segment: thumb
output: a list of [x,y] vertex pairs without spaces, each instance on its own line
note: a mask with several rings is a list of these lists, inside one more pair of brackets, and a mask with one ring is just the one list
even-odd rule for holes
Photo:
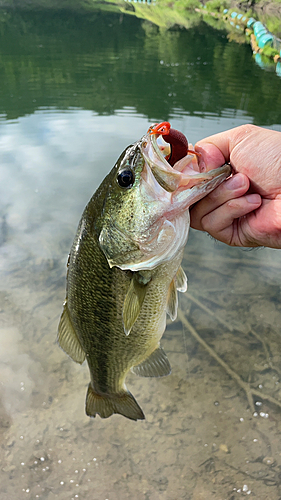
[[198,160],[200,172],[208,171],[221,166],[225,163],[229,161],[229,158],[226,158],[218,147],[214,144],[203,141],[199,141],[195,146],[195,150],[200,153]]
[[195,146],[195,150],[200,153],[199,162],[200,169],[204,169],[204,163],[208,170],[221,166],[225,163],[230,161],[230,155],[233,148],[241,139],[241,137],[243,126],[222,132],[206,138],[197,142]]
[[[256,158],[251,160],[255,167],[257,159],[263,153],[269,149],[269,153],[273,149],[272,144],[273,139],[280,143],[280,132],[274,132],[249,124],[247,124],[210,136],[199,141],[195,144],[195,150],[201,154],[199,162],[199,166],[203,169],[205,164],[208,170],[215,168],[226,162],[230,162],[235,169],[238,160],[240,167],[245,161],[245,158],[249,164],[249,156],[248,152],[254,149]],[[271,139],[267,141],[272,146],[264,145],[265,139]],[[238,145],[240,153],[237,153]]]

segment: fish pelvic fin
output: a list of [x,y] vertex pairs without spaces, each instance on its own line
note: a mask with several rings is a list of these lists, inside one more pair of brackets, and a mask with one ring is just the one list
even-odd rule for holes
[[146,418],[142,410],[133,396],[129,391],[123,391],[119,394],[97,394],[92,387],[91,383],[89,383],[86,399],[86,414],[91,417],[95,417],[98,413],[101,418],[108,418],[114,413],[123,415],[123,416],[132,420],[142,420]]
[[137,274],[134,275],[132,279],[127,293],[125,299],[122,312],[124,331],[126,335],[129,335],[132,328],[138,317],[140,313],[143,302],[146,294],[147,288],[146,284],[140,283]]
[[72,324],[67,305],[67,301],[65,301],[62,314],[59,323],[57,340],[60,346],[65,352],[69,356],[76,362],[80,364],[84,363],[85,357],[85,353],[82,347]]
[[169,315],[171,320],[173,321],[175,320],[177,316],[178,302],[178,297],[175,279],[173,279],[170,285],[168,292],[167,302],[166,309],[167,314]]
[[182,292],[186,292],[188,282],[187,277],[182,267],[180,266],[176,274],[175,280],[176,288],[178,291]]
[[167,300],[166,311],[170,317],[173,322],[177,316],[178,302],[178,296],[177,291],[184,292],[187,290],[187,278],[181,266],[180,266],[176,274],[169,287]]
[[132,372],[139,376],[146,377],[160,377],[169,375],[171,372],[171,367],[165,352],[160,346],[154,350],[151,355],[147,358],[141,363],[131,368]]

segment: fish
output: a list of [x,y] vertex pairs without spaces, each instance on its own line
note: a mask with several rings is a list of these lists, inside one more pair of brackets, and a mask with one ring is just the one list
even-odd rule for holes
[[187,278],[181,264],[189,229],[189,207],[210,192],[231,174],[231,166],[227,164],[210,171],[200,172],[196,156],[188,154],[171,166],[163,155],[171,145],[163,145],[161,134],[152,132],[152,125],[141,139],[125,148],[110,172],[104,179],[84,209],[68,258],[66,296],[59,324],[57,340],[59,345],[73,361],[82,364],[86,359],[91,377],[86,396],[85,412],[87,416],[107,418],[114,414],[120,414],[132,420],[143,420],[145,416],[137,401],[127,388],[126,377],[130,370],[138,376],[149,377],[162,377],[170,374],[171,368],[168,358],[159,342],[165,330],[167,313],[174,322],[177,316],[178,292],[185,292],[187,288]]

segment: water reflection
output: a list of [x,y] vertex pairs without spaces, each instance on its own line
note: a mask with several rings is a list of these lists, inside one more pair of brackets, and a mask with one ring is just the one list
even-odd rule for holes
[[[88,378],[88,368],[77,366],[60,351],[54,340],[65,291],[65,267],[67,255],[82,209],[123,148],[146,130],[150,122],[129,107],[110,117],[98,116],[90,111],[74,110],[67,112],[44,110],[12,122],[1,122],[0,161],[1,165],[0,208],[5,225],[2,229],[0,294],[1,298],[1,385],[0,426],[3,500],[24,495],[31,498],[104,498],[171,499],[231,497],[235,491],[258,495],[261,500],[268,499],[268,484],[272,500],[278,499],[280,455],[277,435],[280,417],[278,408],[265,400],[256,409],[260,417],[252,417],[245,395],[236,380],[232,380],[192,336],[187,324],[180,321],[169,325],[163,343],[173,367],[172,375],[162,380],[139,378],[130,374],[128,384],[145,411],[147,421],[136,424],[116,415],[105,421],[100,419],[90,420],[84,414],[84,401]],[[190,282],[189,295],[182,299],[181,307],[193,328],[239,376],[254,387],[279,400],[280,365],[279,328],[281,322],[280,309],[279,252],[267,249],[250,253],[215,243],[203,234],[191,232],[184,263]],[[228,111],[225,118],[207,118],[175,115],[173,125],[188,133],[192,141],[214,132],[248,121],[250,117]]]
[[[86,203],[104,177],[114,164],[120,153],[127,145],[141,137],[151,123],[147,118],[137,114],[135,108],[124,108],[111,117],[101,116],[85,110],[58,111],[45,109],[12,122],[0,121],[0,160],[1,164],[0,183],[0,204],[2,255],[1,269],[6,270],[32,253],[35,257],[48,258],[61,255],[61,248],[56,249],[57,241],[62,231],[71,239],[80,215]],[[211,132],[215,133],[236,125],[249,122],[251,118],[240,111],[225,110],[224,117],[219,119],[215,114],[211,119],[204,119],[199,112],[193,118],[180,113],[174,109],[173,126],[183,131],[192,143]]]
[[97,12],[86,16],[77,16],[66,13],[57,14],[36,12],[32,14],[25,13],[1,16],[0,55],[1,86],[0,91],[0,113],[12,118],[31,113],[43,106],[65,109],[71,107],[90,109],[100,114],[110,114],[125,107],[133,107],[141,114],[153,119],[169,118],[176,107],[189,115],[200,111],[205,117],[215,112],[218,116],[227,108],[242,110],[252,117],[255,124],[269,125],[281,122],[280,79],[273,73],[266,73],[256,66],[249,46],[227,41],[226,34],[201,23],[188,30],[164,31],[146,21],[141,22],[132,16],[127,16]]

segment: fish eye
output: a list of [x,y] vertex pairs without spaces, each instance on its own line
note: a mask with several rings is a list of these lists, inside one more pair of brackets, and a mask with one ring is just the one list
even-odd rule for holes
[[135,178],[134,173],[131,169],[126,169],[119,172],[119,173],[117,177],[117,181],[120,187],[125,188],[130,188],[133,186]]

